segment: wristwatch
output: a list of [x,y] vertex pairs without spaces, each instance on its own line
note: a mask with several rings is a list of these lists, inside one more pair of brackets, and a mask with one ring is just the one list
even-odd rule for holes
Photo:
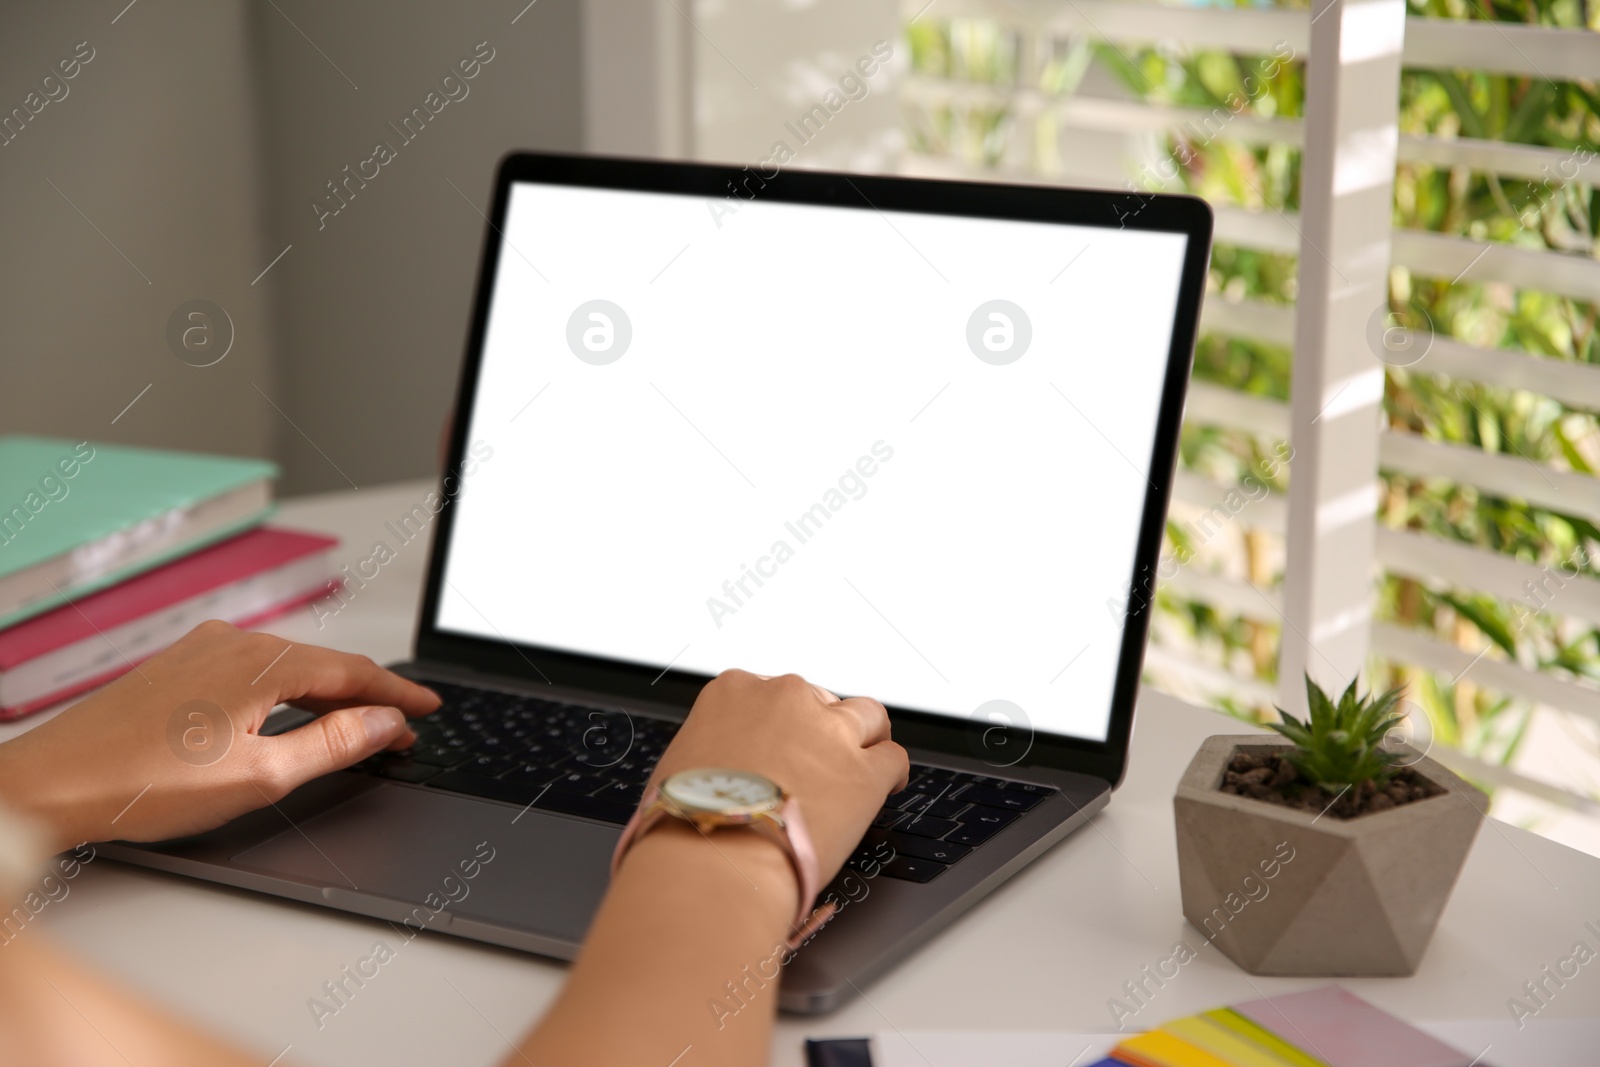
[[835,907],[831,902],[813,911],[812,904],[820,889],[820,874],[815,850],[796,799],[768,778],[752,772],[723,768],[702,768],[679,771],[647,789],[614,850],[611,867],[613,878],[630,846],[665,816],[692,823],[704,835],[721,828],[744,826],[768,836],[783,848],[796,874],[800,890],[799,908],[787,946],[794,950],[833,916]]

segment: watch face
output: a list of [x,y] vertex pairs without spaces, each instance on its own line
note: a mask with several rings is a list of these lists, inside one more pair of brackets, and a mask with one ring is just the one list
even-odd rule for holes
[[728,814],[742,814],[759,812],[776,808],[781,801],[780,789],[766,777],[749,772],[716,768],[683,771],[666,779],[661,788],[663,796],[687,811]]

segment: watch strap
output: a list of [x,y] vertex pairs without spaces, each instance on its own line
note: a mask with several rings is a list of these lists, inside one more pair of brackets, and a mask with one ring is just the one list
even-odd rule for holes
[[[796,949],[831,919],[837,909],[831,902],[813,909],[812,905],[821,889],[819,861],[797,798],[788,795],[777,813],[783,825],[776,836],[794,870],[799,887],[799,906],[787,944],[790,949]],[[641,836],[665,817],[677,817],[669,810],[656,785],[652,783],[645,792],[639,805],[625,826],[612,855],[610,876],[615,877],[625,854]]]

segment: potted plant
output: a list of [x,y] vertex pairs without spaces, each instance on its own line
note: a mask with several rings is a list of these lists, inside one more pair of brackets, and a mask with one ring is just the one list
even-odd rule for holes
[[1247,972],[1260,975],[1393,976],[1414,974],[1484,817],[1484,793],[1410,746],[1384,744],[1402,718],[1395,714],[1399,689],[1375,697],[1358,695],[1354,681],[1335,702],[1307,676],[1309,718],[1304,722],[1286,713],[1272,728],[1282,735],[1225,735],[1208,738],[1185,771],[1174,798],[1182,905],[1186,920]]

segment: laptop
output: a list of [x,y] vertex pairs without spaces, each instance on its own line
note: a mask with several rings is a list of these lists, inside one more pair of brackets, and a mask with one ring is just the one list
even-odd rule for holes
[[[886,971],[1103,808],[1124,774],[1157,563],[1209,253],[1211,213],[1194,198],[518,153],[499,166],[445,471],[436,491],[388,527],[433,535],[414,658],[394,668],[441,691],[444,708],[419,724],[416,748],[316,780],[275,805],[193,839],[104,850],[129,862],[385,920],[381,937],[440,932],[566,960],[574,955],[607,885],[609,855],[655,763],[707,679],[727,668],[800,675],[837,693],[881,699],[914,765],[908,788],[888,798],[856,855],[827,891],[840,913],[784,967],[780,1006],[792,1012],[827,1012]],[[269,732],[304,721],[279,711]]]

